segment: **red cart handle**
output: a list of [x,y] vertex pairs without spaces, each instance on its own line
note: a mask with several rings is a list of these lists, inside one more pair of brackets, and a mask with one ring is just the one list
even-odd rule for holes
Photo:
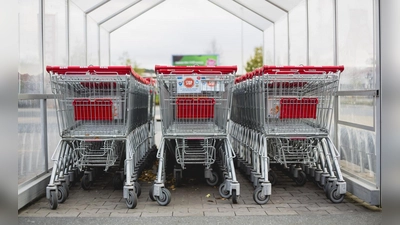
[[86,74],[86,73],[98,75],[107,74],[107,75],[116,73],[118,75],[125,75],[129,74],[133,76],[135,79],[141,83],[148,85],[150,82],[145,79],[133,70],[131,66],[46,66],[46,71],[49,73],[56,73],[60,75],[79,75]]
[[330,72],[334,73],[341,72],[345,69],[343,65],[337,66],[272,66],[264,65],[262,69],[263,73],[274,74],[286,74],[290,73],[307,74],[313,74],[330,73]]
[[155,68],[156,73],[168,75],[169,74],[211,74],[215,75],[217,73],[224,74],[235,73],[237,70],[237,66],[174,66],[156,65]]

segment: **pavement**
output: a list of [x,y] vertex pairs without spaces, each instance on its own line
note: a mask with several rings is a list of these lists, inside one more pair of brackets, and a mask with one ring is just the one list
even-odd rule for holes
[[[252,195],[254,190],[251,183],[244,175],[237,171],[237,176],[241,186],[241,195],[236,205],[229,200],[220,197],[217,186],[208,186],[202,177],[202,170],[195,169],[184,171],[183,185],[179,188],[170,183],[166,184],[172,194],[171,203],[167,206],[160,206],[148,197],[148,191],[151,186],[151,181],[141,181],[142,193],[138,200],[138,206],[134,209],[128,209],[122,196],[122,190],[114,190],[112,183],[112,174],[104,173],[96,180],[90,190],[83,190],[78,183],[70,189],[69,198],[55,210],[49,209],[49,203],[44,196],[19,211],[19,224],[87,224],[120,223],[131,223],[136,222],[158,224],[202,224],[206,223],[217,224],[253,224],[262,222],[264,224],[331,224],[340,222],[342,224],[382,224],[382,213],[380,209],[365,203],[348,193],[344,201],[338,204],[333,203],[325,197],[325,193],[311,182],[307,182],[304,186],[296,186],[293,180],[278,170],[279,179],[277,185],[273,186],[271,198],[267,204],[259,205],[254,202]],[[151,173],[150,169],[147,173]]]

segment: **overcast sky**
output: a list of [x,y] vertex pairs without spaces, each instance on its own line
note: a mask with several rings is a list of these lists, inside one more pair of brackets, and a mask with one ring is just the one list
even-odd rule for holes
[[150,68],[154,68],[154,64],[171,64],[172,55],[187,54],[206,54],[211,48],[211,43],[214,39],[220,52],[220,64],[229,65],[238,65],[238,70],[240,73],[242,66],[241,60],[242,56],[242,37],[243,39],[243,60],[246,62],[253,53],[256,46],[262,45],[263,36],[262,32],[215,5],[206,0],[167,0],[111,34],[111,63],[119,63],[119,58],[125,50],[127,51],[132,60],[136,61],[141,67]]

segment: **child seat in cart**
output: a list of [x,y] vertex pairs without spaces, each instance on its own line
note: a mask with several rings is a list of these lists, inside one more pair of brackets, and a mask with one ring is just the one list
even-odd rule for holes
[[165,187],[165,170],[166,164],[173,166],[176,186],[180,185],[183,171],[187,166],[196,164],[205,166],[204,176],[208,184],[213,186],[221,183],[220,188],[221,195],[231,199],[236,203],[240,192],[240,187],[237,181],[233,164],[234,152],[227,137],[227,122],[229,118],[233,81],[237,66],[164,66],[156,65],[155,70],[157,74],[157,78],[160,98],[162,127],[162,141],[158,152],[159,164],[157,178],[149,194],[152,199],[156,200],[161,205],[168,205],[170,200],[170,193]]

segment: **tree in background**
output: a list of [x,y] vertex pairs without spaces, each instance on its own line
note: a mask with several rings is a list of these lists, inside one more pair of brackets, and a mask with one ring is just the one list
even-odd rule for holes
[[246,66],[245,68],[246,72],[250,72],[257,68],[259,68],[263,66],[263,51],[262,46],[260,46],[255,48],[254,56],[253,56],[246,62]]
[[132,62],[132,61],[130,57],[128,52],[124,51],[120,57],[119,58],[120,63],[124,65],[130,65],[133,69],[136,72],[140,75],[144,75],[142,74],[146,71],[145,70],[144,68],[140,68],[139,64],[135,61]]

